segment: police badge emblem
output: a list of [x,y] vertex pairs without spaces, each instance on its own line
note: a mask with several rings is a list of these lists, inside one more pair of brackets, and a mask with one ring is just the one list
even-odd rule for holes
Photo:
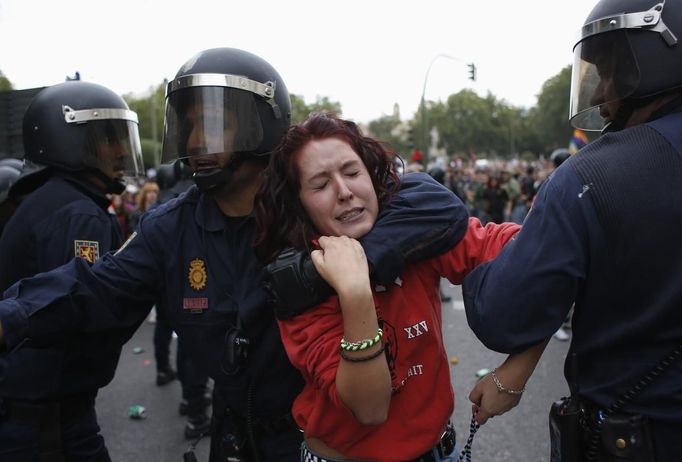
[[99,257],[99,241],[79,240],[74,240],[74,252],[76,257],[80,257],[92,264],[96,262]]
[[207,274],[203,260],[196,258],[190,262],[190,265],[188,277],[191,288],[195,290],[199,290],[203,289],[206,285],[207,278]]

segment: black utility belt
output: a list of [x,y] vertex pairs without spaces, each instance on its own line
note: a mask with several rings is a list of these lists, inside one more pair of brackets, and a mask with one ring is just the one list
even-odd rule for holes
[[552,404],[549,417],[550,423],[551,462],[580,462],[587,460],[630,462],[655,462],[654,453],[649,420],[644,416],[619,412],[607,415],[604,410],[589,402],[571,397],[566,397]]
[[230,408],[225,408],[222,417],[214,412],[214,423],[211,436],[211,461],[250,462],[258,459],[253,455],[257,451],[258,441],[294,431],[296,435],[301,435],[291,413],[275,416],[252,416],[250,419]]

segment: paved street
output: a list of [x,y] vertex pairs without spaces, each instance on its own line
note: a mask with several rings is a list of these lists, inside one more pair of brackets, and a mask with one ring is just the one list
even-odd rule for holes
[[[99,393],[98,410],[101,426],[114,462],[180,462],[188,444],[183,435],[184,419],[178,415],[177,408],[180,398],[180,388],[177,381],[163,387],[156,387],[152,339],[153,325],[145,322],[132,339],[125,345],[115,380]],[[507,461],[547,461],[549,453],[547,418],[550,402],[568,392],[563,377],[563,360],[569,344],[552,339],[528,386],[520,406],[507,414],[493,419],[478,431],[473,445],[473,460],[478,462]],[[459,287],[452,288],[447,283],[442,286],[454,299],[444,305],[444,322],[447,346],[450,357],[457,355],[459,362],[451,368],[457,401],[454,419],[460,446],[466,441],[471,411],[467,396],[476,379],[476,372],[483,367],[491,369],[502,361],[505,356],[487,350],[478,342],[467,326]],[[127,408],[134,404],[142,404],[147,410],[147,418],[143,420],[130,420],[127,415]],[[196,454],[200,462],[207,462],[209,440],[205,439],[200,443]],[[142,347],[145,351],[139,354],[132,353],[134,347]]]
[[[520,405],[508,413],[488,421],[477,433],[473,444],[472,459],[477,462],[518,461],[544,461],[549,459],[548,425],[548,415],[551,402],[569,392],[563,376],[563,362],[570,342],[562,342],[552,339],[528,384]],[[456,355],[459,360],[457,365],[451,366],[453,384],[455,389],[456,401],[454,421],[458,437],[458,445],[464,444],[468,435],[471,415],[471,406],[467,395],[477,380],[476,372],[482,368],[492,369],[503,361],[506,356],[488,350],[480,344],[467,325],[461,296],[460,287],[451,288],[447,282],[442,286],[452,294],[453,301],[444,304],[444,330],[446,334],[446,344],[450,356]]]

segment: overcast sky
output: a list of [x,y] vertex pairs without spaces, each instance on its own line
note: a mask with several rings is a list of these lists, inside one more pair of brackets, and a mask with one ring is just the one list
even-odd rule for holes
[[[344,116],[363,123],[391,113],[396,102],[400,105],[402,119],[411,119],[419,104],[427,70],[433,61],[427,82],[426,99],[442,99],[465,88],[472,88],[483,97],[489,92],[517,106],[533,106],[543,83],[572,62],[572,48],[578,31],[597,0],[362,0],[329,1],[319,0],[193,0],[181,2],[168,0],[0,0],[0,69],[18,89],[52,85],[79,71],[82,79],[104,85],[121,94],[146,92],[165,78],[172,79],[180,66],[197,52],[207,48],[228,47],[242,48],[268,60],[280,72],[290,92],[303,96],[309,104],[319,95],[341,102]],[[468,61],[477,64],[477,82],[468,81]]]

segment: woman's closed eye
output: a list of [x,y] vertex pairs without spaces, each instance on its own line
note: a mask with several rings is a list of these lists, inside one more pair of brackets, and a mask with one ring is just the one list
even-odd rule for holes
[[321,190],[325,188],[329,182],[328,180],[324,180],[322,181],[316,182],[311,185],[312,189],[315,190]]

